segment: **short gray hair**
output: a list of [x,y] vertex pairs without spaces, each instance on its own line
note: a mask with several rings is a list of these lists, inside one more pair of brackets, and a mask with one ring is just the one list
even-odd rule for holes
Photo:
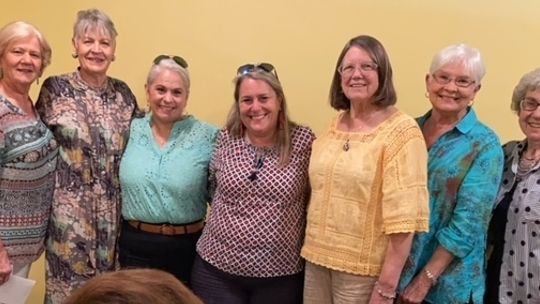
[[86,34],[90,30],[96,30],[100,31],[110,37],[114,42],[118,34],[112,21],[105,13],[97,9],[89,9],[87,10],[82,10],[77,13],[77,18],[74,25],[73,32],[73,40],[80,38]]
[[481,55],[478,49],[470,47],[464,44],[457,44],[446,47],[434,56],[430,68],[429,73],[432,74],[444,66],[450,63],[461,63],[465,65],[467,69],[471,72],[476,83],[476,85],[480,85],[482,79],[486,72],[485,66]]
[[[28,23],[21,21],[10,23],[3,27],[0,31],[0,59],[4,54],[8,46],[12,43],[19,40],[29,37],[36,37],[39,42],[41,50],[41,55],[42,63],[40,73],[43,73],[44,69],[49,65],[51,61],[52,51],[50,46],[42,33],[34,26]],[[0,80],[3,76],[3,73],[0,68]]]
[[532,91],[540,90],[540,68],[538,68],[529,72],[522,76],[522,77],[514,89],[512,96],[511,104],[511,108],[514,112],[519,113],[520,111],[520,102],[524,99],[527,92]]
[[153,64],[148,74],[147,79],[146,85],[149,86],[153,83],[158,74],[165,70],[169,70],[177,73],[182,78],[187,94],[190,90],[190,78],[188,70],[184,68],[177,63],[171,58],[167,58],[160,60],[157,64]]

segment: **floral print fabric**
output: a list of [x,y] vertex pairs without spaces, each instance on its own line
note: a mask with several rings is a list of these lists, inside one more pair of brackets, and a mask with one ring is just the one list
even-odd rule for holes
[[100,89],[91,88],[83,82],[78,72],[52,77],[44,82],[36,107],[45,122],[53,132],[60,147],[54,197],[46,247],[47,272],[46,289],[46,303],[61,303],[71,290],[75,289],[87,280],[102,272],[117,269],[117,242],[120,214],[120,191],[118,173],[120,159],[127,142],[130,122],[137,108],[136,99],[126,84],[113,78],[108,78],[106,85]]
[[[430,303],[460,304],[465,303],[482,303],[484,294],[486,237],[492,208],[496,199],[502,173],[503,161],[503,153],[498,138],[494,132],[478,120],[474,111],[471,107],[461,121],[451,130],[441,136],[431,147],[428,154],[428,188],[430,195],[430,221],[429,232],[415,235],[409,259],[404,268],[400,283],[400,290],[403,291],[417,275],[421,273],[439,245],[454,255],[454,259],[438,279],[438,283],[430,289],[425,300]],[[421,130],[431,114],[430,112],[418,119]]]

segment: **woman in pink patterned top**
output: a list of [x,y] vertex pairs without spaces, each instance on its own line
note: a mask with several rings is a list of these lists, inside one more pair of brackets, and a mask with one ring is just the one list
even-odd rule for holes
[[210,164],[210,187],[213,194],[211,214],[197,246],[198,256],[193,267],[192,282],[193,289],[205,303],[301,303],[303,284],[303,260],[299,257],[304,235],[306,204],[309,198],[308,165],[314,134],[309,128],[298,126],[288,118],[285,97],[273,65],[267,63],[242,65],[239,69],[235,82],[235,99],[224,130],[220,132],[217,142],[217,146]]

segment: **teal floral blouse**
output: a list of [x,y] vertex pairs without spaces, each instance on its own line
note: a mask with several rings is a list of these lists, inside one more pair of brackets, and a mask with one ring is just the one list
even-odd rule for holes
[[[416,235],[414,239],[411,254],[404,268],[399,288],[402,292],[430,260],[439,244],[454,255],[454,259],[438,280],[437,284],[431,288],[425,300],[434,304],[468,303],[472,298],[472,303],[482,303],[485,287],[485,252],[487,231],[491,213],[497,194],[501,178],[503,162],[503,153],[498,138],[494,132],[478,120],[473,109],[469,107],[467,115],[452,130],[441,136],[429,150],[428,167],[428,188],[430,195],[430,221],[429,232]],[[422,129],[426,121],[431,116],[431,111],[416,120]]]

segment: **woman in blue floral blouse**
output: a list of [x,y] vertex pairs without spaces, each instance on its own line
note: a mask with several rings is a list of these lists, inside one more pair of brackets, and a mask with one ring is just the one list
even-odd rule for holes
[[481,86],[481,80],[485,73],[484,65],[479,51],[462,44],[446,47],[434,57],[429,72],[425,78],[428,97],[433,108],[418,120],[428,147],[428,187],[430,194],[430,221],[429,232],[417,235],[414,240],[409,260],[405,267],[400,283],[401,298],[404,303],[429,303],[433,304],[470,303],[482,303],[484,292],[484,260],[487,228],[501,178],[503,157],[498,138],[493,131],[479,121],[472,107],[473,101]]

